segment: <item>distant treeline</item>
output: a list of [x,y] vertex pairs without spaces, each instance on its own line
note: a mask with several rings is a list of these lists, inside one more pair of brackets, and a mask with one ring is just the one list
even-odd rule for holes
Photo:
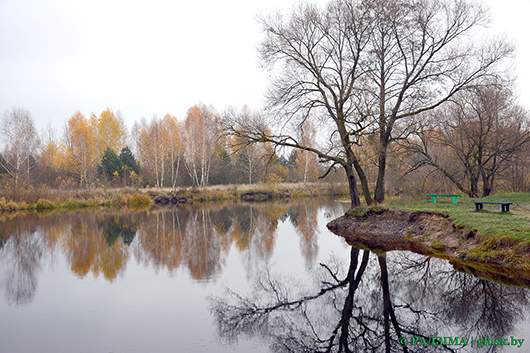
[[[210,106],[199,105],[190,108],[184,121],[168,113],[161,119],[153,115],[150,121],[143,119],[127,129],[120,111],[106,110],[99,115],[91,114],[88,118],[76,111],[67,121],[63,133],[58,137],[51,126],[39,134],[35,128],[30,112],[17,107],[5,112],[0,123],[4,145],[0,157],[0,191],[9,200],[25,199],[35,188],[43,188],[65,190],[126,187],[133,188],[170,188],[230,184],[262,184],[314,182],[329,170],[330,164],[319,163],[314,153],[295,149],[280,152],[270,143],[251,143],[242,138],[224,134],[222,126],[223,116]],[[455,190],[455,184],[460,183],[478,196],[480,187],[490,192],[496,184],[498,189],[513,191],[527,191],[530,187],[528,142],[525,138],[527,130],[516,129],[504,119],[505,125],[495,124],[497,131],[488,131],[490,135],[482,137],[483,145],[479,146],[483,160],[477,160],[478,148],[473,143],[473,132],[480,131],[481,125],[469,121],[430,130],[419,138],[409,138],[406,149],[396,144],[389,156],[387,195],[414,194],[427,190],[439,192]],[[368,136],[358,147],[370,180],[375,183],[377,147]],[[325,177],[324,182],[345,182],[343,170],[331,168],[332,172]],[[305,126],[306,144],[317,143],[318,136],[315,125]],[[241,119],[250,119],[256,114],[245,107],[235,113]],[[476,165],[479,161],[488,174],[484,176],[491,184],[484,186]]]
[[[0,156],[0,189],[6,198],[17,200],[30,189],[42,187],[69,190],[75,189],[128,187],[133,188],[173,188],[185,186],[202,186],[224,184],[240,184],[292,182],[315,182],[324,169],[317,164],[316,156],[294,150],[280,155],[271,145],[263,144],[242,145],[234,138],[223,136],[220,124],[221,116],[212,107],[200,105],[190,108],[185,119],[181,121],[168,113],[161,119],[155,116],[149,121],[136,122],[130,131],[126,127],[121,113],[107,109],[99,115],[92,114],[87,118],[78,110],[67,120],[63,133],[58,136],[50,125],[41,133],[37,132],[30,112],[20,107],[5,111],[0,124],[4,144]],[[326,182],[345,181],[341,171],[326,176]]]

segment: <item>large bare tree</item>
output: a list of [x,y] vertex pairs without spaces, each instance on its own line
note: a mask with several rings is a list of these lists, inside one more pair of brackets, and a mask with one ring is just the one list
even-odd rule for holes
[[[328,162],[330,167],[338,165],[343,166],[349,181],[352,207],[358,206],[360,202],[356,184],[358,176],[366,203],[384,202],[386,161],[390,144],[397,139],[405,138],[415,124],[418,114],[435,108],[450,100],[453,95],[474,85],[479,78],[496,75],[501,61],[512,53],[513,47],[502,41],[491,40],[482,45],[475,35],[475,29],[487,23],[487,12],[477,4],[461,0],[399,0],[395,1],[377,0],[332,0],[323,8],[305,3],[298,6],[286,17],[279,13],[262,19],[265,38],[259,48],[263,65],[273,70],[281,69],[281,73],[274,77],[267,96],[268,104],[266,111],[269,120],[255,124],[245,121],[228,121],[228,129],[233,133],[243,135],[257,142],[271,142],[277,146],[289,146],[317,154],[321,162]],[[377,140],[378,167],[373,194],[370,179],[360,160],[361,141],[367,133]],[[319,145],[306,146],[295,134],[308,119],[320,128]],[[274,126],[273,133],[266,133],[267,124]]]

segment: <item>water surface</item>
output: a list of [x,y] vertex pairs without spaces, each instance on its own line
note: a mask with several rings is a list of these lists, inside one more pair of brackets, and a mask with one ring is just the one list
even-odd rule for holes
[[528,289],[503,285],[456,271],[445,261],[405,252],[374,253],[353,248],[324,227],[327,222],[343,214],[346,205],[336,202],[304,202],[214,205],[135,212],[122,211],[55,213],[43,216],[33,215],[0,219],[0,352],[252,352],[479,351],[530,352],[529,312],[530,300]]

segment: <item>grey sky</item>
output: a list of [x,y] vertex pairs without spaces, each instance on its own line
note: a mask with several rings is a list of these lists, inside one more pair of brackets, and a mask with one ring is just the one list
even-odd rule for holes
[[[258,67],[256,47],[260,36],[260,28],[256,21],[256,14],[280,8],[289,9],[297,0],[254,1],[250,0],[198,1],[47,0],[0,0],[0,113],[15,106],[30,110],[40,129],[51,120],[59,134],[67,119],[78,109],[87,116],[92,112],[99,114],[105,109],[120,110],[129,128],[143,116],[149,119],[155,114],[161,117],[168,112],[183,120],[188,108],[197,103],[211,104],[220,111],[229,106],[241,107],[244,103],[255,109],[260,106],[267,81],[267,73]],[[516,74],[519,78],[518,92],[521,104],[530,109],[530,42],[527,38],[529,31],[530,0],[487,0],[487,4],[491,7],[495,32],[502,32],[519,45]]]

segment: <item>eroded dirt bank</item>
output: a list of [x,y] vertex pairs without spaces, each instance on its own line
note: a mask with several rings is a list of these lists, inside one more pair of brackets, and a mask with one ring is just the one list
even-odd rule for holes
[[527,256],[522,257],[515,254],[511,257],[489,257],[485,254],[479,258],[475,255],[469,256],[469,250],[475,249],[480,245],[475,232],[456,227],[448,216],[435,212],[382,210],[377,212],[370,211],[360,216],[347,213],[343,216],[328,223],[327,227],[334,233],[345,238],[349,244],[374,251],[407,250],[424,255],[439,257],[449,260],[456,270],[507,284],[523,286],[530,288],[530,263]]

